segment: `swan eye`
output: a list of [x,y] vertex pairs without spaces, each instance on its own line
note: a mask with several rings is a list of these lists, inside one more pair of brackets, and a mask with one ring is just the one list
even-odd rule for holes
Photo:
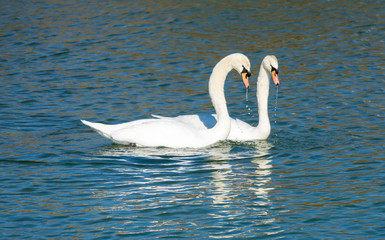
[[271,72],[275,71],[277,75],[279,72],[276,68],[275,69],[272,65],[271,67]]
[[251,75],[251,74],[242,64],[243,69],[241,73],[242,75],[242,73],[246,73],[246,75],[249,79]]

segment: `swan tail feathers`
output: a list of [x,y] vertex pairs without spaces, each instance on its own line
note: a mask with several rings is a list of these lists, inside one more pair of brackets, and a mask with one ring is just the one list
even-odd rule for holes
[[101,135],[107,138],[111,139],[111,134],[114,130],[111,126],[100,123],[95,123],[84,120],[81,120],[82,123],[88,126],[97,132]]

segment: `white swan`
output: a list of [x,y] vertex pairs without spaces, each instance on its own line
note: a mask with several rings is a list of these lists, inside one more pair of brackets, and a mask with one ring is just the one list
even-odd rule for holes
[[141,146],[156,147],[160,146],[176,148],[190,147],[195,148],[204,147],[226,139],[230,131],[230,119],[227,108],[224,92],[224,86],[227,75],[233,68],[240,73],[246,87],[249,87],[248,79],[250,75],[250,63],[248,59],[244,54],[236,53],[227,56],[217,63],[213,70],[209,80],[209,94],[218,117],[218,121],[212,129],[201,129],[195,128],[187,123],[181,122],[166,118],[156,119],[145,119],[114,125],[110,125],[98,123],[93,123],[83,120],[82,122],[95,130],[100,134],[118,144],[125,144]]
[[[247,123],[240,120],[231,118],[231,130],[227,140],[239,141],[260,140],[267,139],[270,134],[271,128],[268,113],[269,80],[271,76],[275,85],[279,85],[278,70],[278,59],[273,55],[268,55],[262,61],[258,77],[257,88],[258,111],[259,117],[259,123],[257,127],[253,127]],[[184,123],[199,129],[206,129],[210,128],[216,124],[217,118],[216,114],[198,114],[196,115],[184,115],[172,118],[157,115],[153,115],[154,117],[162,119],[168,119]]]

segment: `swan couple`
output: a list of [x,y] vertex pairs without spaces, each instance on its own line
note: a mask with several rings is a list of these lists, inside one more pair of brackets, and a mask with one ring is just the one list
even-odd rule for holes
[[234,68],[241,76],[245,87],[249,88],[250,66],[249,60],[245,55],[238,53],[234,53],[225,57],[217,63],[212,72],[209,81],[209,94],[213,104],[216,114],[203,114],[185,115],[174,117],[166,117],[153,115],[154,118],[137,120],[121,124],[111,125],[90,122],[81,120],[84,124],[89,126],[100,134],[116,143],[136,146],[157,147],[186,148],[199,148],[211,145],[219,141],[227,139],[237,141],[243,141],[261,139],[267,139],[271,129],[268,114],[269,81],[271,76],[275,85],[279,85],[278,70],[278,62],[276,57],[272,55],[266,56],[261,63],[257,85],[257,91],[259,122],[256,128],[238,119],[230,118],[227,107],[224,92],[224,86],[226,78],[229,72]]

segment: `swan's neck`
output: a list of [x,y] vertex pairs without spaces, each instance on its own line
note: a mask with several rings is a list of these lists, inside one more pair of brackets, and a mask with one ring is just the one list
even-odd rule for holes
[[231,59],[225,58],[218,62],[215,66],[210,77],[209,84],[209,92],[215,111],[217,115],[217,123],[212,130],[218,132],[217,134],[221,136],[220,139],[226,139],[230,131],[231,122],[227,107],[226,102],[224,91],[224,87],[226,78],[228,74],[232,69],[231,63]]
[[269,74],[264,68],[262,63],[261,65],[258,78],[257,87],[258,112],[259,116],[259,122],[257,127],[258,131],[268,135],[270,134],[270,128],[271,130],[270,123],[268,113],[268,108],[269,86]]

